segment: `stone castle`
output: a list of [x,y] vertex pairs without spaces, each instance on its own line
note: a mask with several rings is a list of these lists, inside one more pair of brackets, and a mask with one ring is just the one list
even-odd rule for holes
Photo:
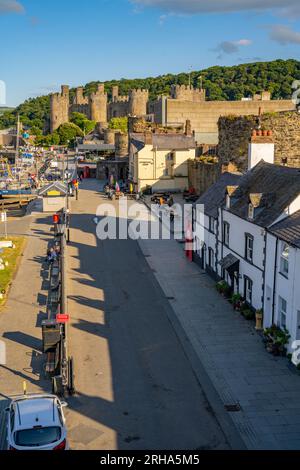
[[105,91],[104,84],[98,84],[97,91],[88,96],[84,96],[84,91],[83,87],[76,88],[73,102],[70,103],[70,98],[69,87],[64,84],[61,88],[61,93],[56,93],[51,95],[50,104],[50,132],[55,131],[60,125],[69,121],[70,113],[77,112],[85,114],[89,119],[105,125],[110,119],[115,117],[136,116],[143,116],[147,114],[147,107],[149,99],[149,94],[148,90],[134,89],[130,91],[128,96],[120,96],[118,86],[112,87],[112,98],[109,102],[108,95]]
[[105,127],[110,119],[115,117],[136,116],[146,116],[154,122],[165,126],[185,124],[186,121],[190,121],[192,129],[195,133],[196,139],[199,144],[218,144],[218,121],[221,116],[255,116],[265,113],[295,110],[295,104],[290,100],[271,100],[271,94],[266,91],[255,94],[252,98],[239,101],[207,101],[205,90],[183,85],[173,85],[170,92],[170,96],[160,96],[154,101],[149,101],[149,90],[137,89],[131,90],[128,95],[124,96],[119,95],[119,86],[112,87],[110,100],[103,84],[98,84],[97,90],[88,96],[84,96],[84,87],[78,87],[75,91],[75,95],[71,103],[69,86],[63,85],[60,93],[51,95],[50,128],[51,133],[62,124],[68,122],[71,112],[79,112],[84,114],[90,119]]

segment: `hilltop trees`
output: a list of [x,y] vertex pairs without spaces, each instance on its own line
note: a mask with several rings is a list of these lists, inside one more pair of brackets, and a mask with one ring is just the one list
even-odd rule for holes
[[[190,79],[193,86],[198,87],[202,85],[207,90],[207,100],[238,100],[245,96],[251,96],[259,91],[266,90],[270,91],[273,99],[287,99],[291,97],[293,80],[300,80],[300,62],[296,60],[278,60],[271,62],[258,62],[230,67],[216,66],[200,71],[195,71],[190,74],[182,73],[177,75],[169,74],[141,79],[124,79],[105,82],[105,89],[111,97],[112,86],[118,85],[120,93],[126,95],[132,88],[144,88],[149,89],[150,101],[162,94],[169,95],[172,84],[181,84],[188,85]],[[29,99],[12,111],[8,111],[0,116],[0,129],[6,128],[16,124],[16,114],[19,113],[22,123],[27,126],[44,131],[49,122],[50,104],[50,95]],[[92,129],[93,123],[80,113],[73,113],[70,120],[87,134]],[[87,84],[84,91],[85,95],[89,94],[97,89],[98,82],[94,81]],[[71,99],[74,94],[74,88],[70,92]]]

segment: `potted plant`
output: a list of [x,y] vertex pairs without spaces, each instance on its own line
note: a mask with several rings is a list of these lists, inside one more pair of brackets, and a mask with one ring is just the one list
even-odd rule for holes
[[219,281],[216,285],[216,288],[218,292],[222,294],[225,291],[226,285],[225,281],[221,280],[223,281]]
[[263,328],[263,309],[257,309],[255,315],[256,321],[256,325],[255,327],[257,331],[261,331]]
[[287,350],[286,345],[288,344],[290,337],[288,330],[282,329],[276,325],[272,325],[271,327],[264,330],[264,343],[265,341],[267,351],[271,353],[276,356],[286,356]]
[[230,300],[233,306],[234,310],[239,311],[241,310],[244,303],[242,296],[239,294],[233,294]]

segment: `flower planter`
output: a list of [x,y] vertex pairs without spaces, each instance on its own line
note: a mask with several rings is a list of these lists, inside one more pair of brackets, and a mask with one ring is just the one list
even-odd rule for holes
[[256,311],[255,317],[256,321],[256,325],[255,327],[257,331],[262,331],[263,329],[263,312],[261,311]]

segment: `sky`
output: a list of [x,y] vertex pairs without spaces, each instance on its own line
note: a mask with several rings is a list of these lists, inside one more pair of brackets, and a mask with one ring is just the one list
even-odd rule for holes
[[87,0],[83,2],[79,0],[0,0],[0,92],[4,82],[6,86],[6,105],[16,106],[28,98],[59,91],[61,84],[79,86],[91,81],[101,81],[124,78],[137,78],[202,69],[215,65],[231,65],[256,61],[294,58],[300,60],[300,0]]

